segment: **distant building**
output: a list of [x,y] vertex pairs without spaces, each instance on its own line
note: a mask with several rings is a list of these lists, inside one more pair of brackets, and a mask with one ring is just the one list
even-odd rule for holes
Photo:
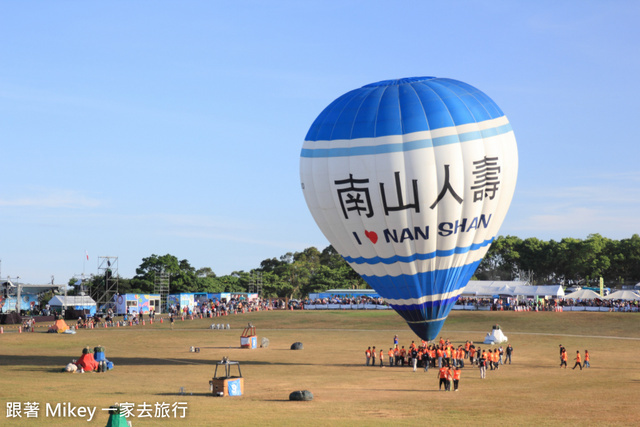
[[113,296],[113,302],[115,306],[115,310],[116,314],[137,313],[149,314],[152,309],[157,314],[162,313],[161,304],[161,299],[160,294],[118,294]]

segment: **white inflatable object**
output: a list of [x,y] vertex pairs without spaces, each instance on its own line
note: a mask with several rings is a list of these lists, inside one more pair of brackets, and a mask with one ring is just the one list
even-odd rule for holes
[[487,334],[484,340],[484,344],[487,344],[492,345],[501,343],[509,341],[508,340],[508,339],[503,333],[501,329],[493,329],[491,333],[487,333]]

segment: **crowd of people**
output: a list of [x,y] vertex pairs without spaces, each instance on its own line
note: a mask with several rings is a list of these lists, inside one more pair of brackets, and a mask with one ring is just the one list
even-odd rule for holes
[[455,305],[468,306],[472,306],[478,309],[482,309],[494,311],[516,311],[520,310],[529,311],[558,311],[558,307],[593,307],[606,308],[613,311],[636,312],[640,310],[640,301],[634,300],[615,300],[593,299],[541,299],[537,300],[533,299],[529,299],[517,301],[509,298],[488,298],[460,297]]
[[381,349],[377,350],[375,346],[365,349],[365,366],[394,367],[411,367],[415,373],[419,367],[427,373],[430,368],[438,370],[439,389],[447,391],[458,391],[461,374],[461,370],[466,367],[477,367],[480,372],[480,378],[485,379],[487,374],[487,370],[498,370],[503,364],[511,364],[513,351],[513,347],[509,344],[504,347],[500,344],[498,347],[482,349],[469,340],[463,345],[454,346],[449,339],[442,338],[436,343],[429,344],[423,340],[417,344],[414,340],[406,349],[404,345],[399,345],[397,334],[392,347],[387,351]]
[[325,305],[329,304],[352,305],[359,305],[363,304],[368,305],[387,305],[386,301],[382,298],[377,298],[366,296],[336,296],[338,295],[327,298],[317,299],[312,300],[308,299],[303,301],[303,305]]

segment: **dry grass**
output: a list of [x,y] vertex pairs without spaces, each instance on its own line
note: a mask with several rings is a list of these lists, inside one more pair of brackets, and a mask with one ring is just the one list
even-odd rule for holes
[[[187,418],[151,419],[132,418],[133,425],[202,426],[223,424],[242,425],[395,425],[452,424],[567,425],[636,425],[640,387],[640,331],[638,314],[610,313],[528,313],[452,312],[441,335],[461,345],[467,338],[480,343],[493,324],[500,324],[514,348],[513,364],[488,373],[488,378],[481,381],[477,369],[464,368],[458,393],[437,392],[436,371],[414,373],[410,368],[364,367],[364,350],[368,345],[388,350],[396,333],[400,335],[400,344],[408,346],[415,336],[394,312],[281,312],[243,314],[223,320],[234,328],[230,331],[208,330],[211,320],[178,321],[170,331],[168,323],[117,329],[83,330],[74,335],[4,333],[0,338],[0,425],[32,426],[47,425],[106,425],[107,413],[100,410],[116,402],[143,404],[186,402]],[[225,356],[240,362],[245,384],[245,396],[217,398],[209,394],[208,382],[214,371],[214,362]],[[66,374],[59,371],[86,346],[105,345],[107,357],[115,363],[115,369],[107,373]],[[94,420],[45,417],[44,404],[68,403],[98,408]],[[559,369],[558,347],[561,342],[571,354],[588,349],[592,355],[592,368],[584,370]],[[258,336],[271,340],[268,349],[239,349],[239,333],[249,320],[257,327]],[[38,402],[41,407],[39,418],[17,420],[6,418],[6,402]],[[289,402],[290,391],[308,389],[315,395],[312,402]],[[290,351],[290,345],[298,340],[304,343],[304,351]],[[190,346],[200,347],[200,353],[189,353]],[[184,397],[178,394],[181,386],[188,392]]]

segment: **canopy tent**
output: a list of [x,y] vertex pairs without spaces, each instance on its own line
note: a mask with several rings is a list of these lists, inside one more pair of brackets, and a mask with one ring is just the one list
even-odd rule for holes
[[564,296],[564,291],[561,285],[535,286],[527,285],[528,282],[514,281],[469,281],[467,285],[464,289],[461,296],[490,297],[498,296],[503,297],[514,297],[518,296],[535,297],[548,297],[559,298]]
[[89,310],[90,315],[95,315],[96,311],[96,303],[91,297],[87,296],[67,296],[62,295],[58,296],[54,296],[49,302],[50,306],[55,309],[65,309],[72,308],[76,310]]
[[612,293],[602,299],[613,300],[640,300],[640,295],[637,293],[633,291],[627,290],[621,290]]
[[585,289],[581,289],[564,296],[565,299],[575,299],[586,300],[601,299],[604,298],[597,293],[591,290]]

